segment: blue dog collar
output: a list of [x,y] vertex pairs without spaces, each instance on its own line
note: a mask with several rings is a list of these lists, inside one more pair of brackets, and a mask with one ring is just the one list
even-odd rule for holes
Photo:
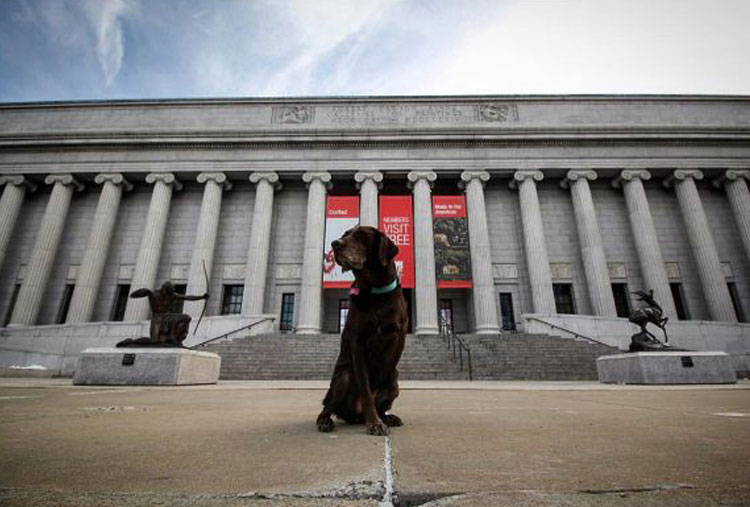
[[375,288],[371,288],[370,291],[373,294],[383,294],[388,293],[394,290],[398,287],[399,283],[397,276],[391,283],[383,287]]

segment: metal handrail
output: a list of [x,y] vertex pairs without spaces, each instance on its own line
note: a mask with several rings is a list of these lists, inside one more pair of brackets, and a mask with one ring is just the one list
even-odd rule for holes
[[612,346],[585,335],[579,333],[568,329],[558,325],[554,324],[543,319],[535,316],[527,316],[526,318],[530,320],[535,320],[549,326],[554,329],[558,329],[566,332],[576,337],[578,337],[591,342],[613,348]]
[[240,331],[244,330],[249,329],[263,322],[268,321],[275,321],[275,317],[265,317],[261,319],[252,323],[233,330],[195,345],[187,348],[193,350],[199,347],[201,347],[207,344],[221,339]]
[[[470,347],[466,345],[463,341],[455,332],[452,324],[450,323],[441,315],[440,318],[440,333],[447,341],[449,350],[452,348],[454,361],[456,358],[456,352],[458,349],[458,356],[460,367],[460,371],[464,371],[463,351],[465,351],[467,356],[467,362],[469,381],[473,381],[473,376],[471,352]],[[458,344],[458,348],[457,350],[456,344]]]

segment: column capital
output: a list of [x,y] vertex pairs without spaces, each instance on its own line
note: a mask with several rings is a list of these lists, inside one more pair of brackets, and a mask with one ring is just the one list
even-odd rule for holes
[[198,183],[204,184],[209,181],[212,181],[216,183],[221,186],[223,190],[231,190],[232,186],[225,173],[221,172],[203,172],[198,175],[196,179]]
[[432,188],[434,182],[437,178],[437,174],[433,171],[412,171],[407,174],[408,184],[409,188],[414,188],[419,180],[423,180]]
[[468,170],[462,172],[460,176],[460,180],[458,183],[459,188],[465,188],[471,181],[475,180],[479,181],[484,188],[485,183],[490,180],[491,176],[490,176],[489,172],[485,171]]
[[45,183],[49,185],[59,183],[66,186],[71,185],[75,188],[75,190],[80,192],[84,189],[84,185],[74,178],[72,174],[49,174],[45,179]]
[[620,172],[620,173],[616,178],[612,180],[612,186],[615,188],[621,188],[625,182],[629,182],[635,179],[639,179],[643,181],[651,180],[652,175],[648,170],[642,169],[627,169]]
[[324,185],[326,189],[330,189],[333,185],[331,181],[332,180],[331,173],[324,171],[312,171],[310,172],[305,172],[302,176],[303,181],[309,186],[313,181],[319,181]]
[[596,180],[598,176],[595,170],[569,170],[566,174],[565,178],[561,182],[561,187],[566,189],[569,188],[570,184],[579,180],[587,180],[592,181]]
[[513,177],[508,185],[512,189],[517,189],[519,184],[528,179],[534,182],[542,181],[544,177],[543,171],[539,170],[519,170],[514,172]]
[[703,171],[696,169],[679,169],[674,171],[672,175],[667,178],[663,181],[663,185],[666,189],[674,186],[678,183],[685,181],[691,178],[695,180],[702,180],[704,176]]
[[716,188],[720,188],[725,184],[733,182],[744,179],[750,180],[750,170],[726,170],[722,175],[714,179],[712,183]]
[[354,176],[357,188],[361,188],[362,184],[366,181],[370,180],[377,184],[378,189],[382,188],[383,174],[379,171],[358,171]]
[[160,181],[168,185],[172,185],[174,189],[178,191],[182,189],[182,185],[177,179],[173,173],[165,172],[156,172],[154,173],[150,173],[146,176],[145,181],[150,184]]
[[126,179],[124,177],[122,173],[101,173],[96,176],[94,180],[96,184],[102,184],[106,182],[112,183],[117,186],[122,186],[124,191],[129,191],[133,189],[133,185]]
[[22,175],[4,175],[0,177],[0,186],[7,184],[11,184],[15,186],[24,186],[28,191],[32,192],[36,191],[37,187],[36,185]]
[[249,181],[254,184],[257,184],[261,181],[266,181],[272,186],[275,191],[278,191],[282,189],[283,185],[280,180],[279,176],[276,172],[272,172],[255,172],[251,173],[249,177]]

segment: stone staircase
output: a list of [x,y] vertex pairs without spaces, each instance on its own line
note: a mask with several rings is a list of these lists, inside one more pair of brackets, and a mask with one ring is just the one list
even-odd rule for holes
[[472,354],[474,380],[597,380],[596,358],[603,355],[617,353],[616,348],[585,341],[543,334],[505,333],[500,335],[460,335],[464,342],[470,347]]
[[[614,352],[611,348],[582,341],[546,335],[514,333],[498,335],[460,335],[465,343],[471,348],[474,380],[593,380],[597,378],[595,360],[598,356]],[[339,351],[340,334],[305,335],[283,334],[264,334],[211,344],[201,349],[219,354],[222,358],[221,380],[329,380]],[[468,366],[465,361],[463,372],[442,336],[420,337],[409,334],[399,367],[400,378],[412,380],[468,380]]]

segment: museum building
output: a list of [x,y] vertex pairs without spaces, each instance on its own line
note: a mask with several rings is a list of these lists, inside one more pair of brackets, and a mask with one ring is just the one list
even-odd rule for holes
[[[3,339],[92,333],[91,323],[106,323],[110,329],[148,319],[147,302],[127,296],[138,287],[156,288],[169,279],[181,293],[212,295],[207,302],[186,302],[180,310],[198,319],[203,313],[216,331],[267,317],[266,332],[338,333],[347,313],[350,277],[331,261],[329,242],[355,223],[380,227],[399,245],[398,268],[410,309],[411,332],[429,336],[450,325],[459,333],[497,334],[522,330],[561,329],[607,341],[628,337],[627,314],[639,304],[632,292],[650,289],[680,336],[695,346],[720,348],[747,357],[750,340],[750,272],[750,98],[678,96],[465,96],[278,99],[220,99],[0,104],[0,314]],[[96,328],[97,343],[111,345],[108,331]]]

